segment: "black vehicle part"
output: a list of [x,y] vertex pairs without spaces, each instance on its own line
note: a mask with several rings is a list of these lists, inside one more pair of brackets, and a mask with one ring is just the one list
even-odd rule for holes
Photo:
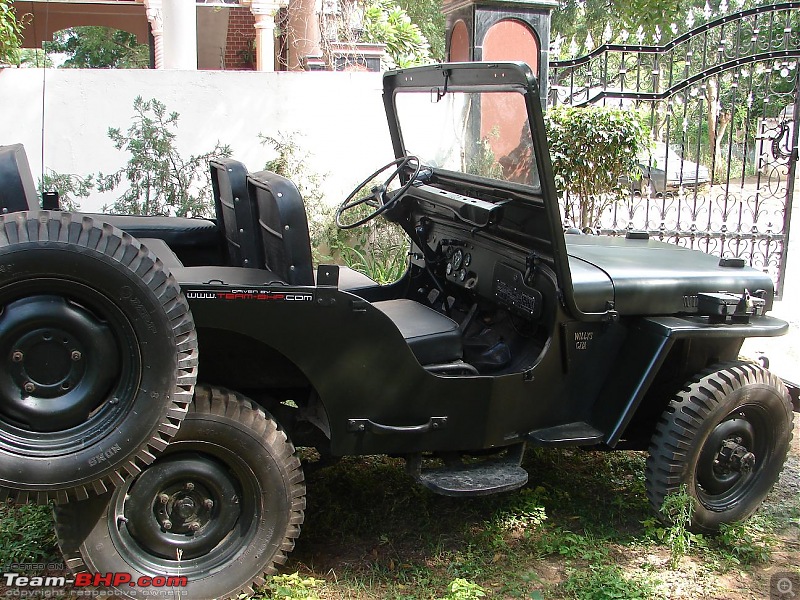
[[[302,466],[289,439],[273,418],[246,398],[226,389],[201,385],[196,388],[195,399],[181,429],[165,454],[136,478],[108,494],[56,508],[56,532],[68,566],[75,572],[129,572],[135,582],[139,576],[187,577],[186,587],[174,587],[174,594],[194,599],[219,599],[248,594],[284,563],[300,532],[305,506],[305,487]],[[124,585],[118,589],[125,596],[133,591]]]
[[438,494],[448,496],[466,496],[471,497],[488,495],[518,489],[528,482],[528,472],[520,466],[525,448],[525,444],[517,444],[508,448],[503,456],[486,458],[476,462],[464,463],[459,459],[446,461],[443,467],[423,468],[421,455],[417,455],[407,458],[407,471],[420,484]]
[[[351,192],[338,208],[335,214],[336,225],[341,229],[351,229],[364,224],[391,208],[405,193],[414,183],[420,171],[421,164],[416,156],[406,155],[388,163],[371,174]],[[363,204],[374,206],[374,210],[367,215],[351,223],[345,223],[342,218],[343,214]],[[354,199],[364,188],[372,183],[374,179],[394,166],[391,173],[382,183],[371,188],[369,195],[359,199]],[[393,180],[397,178],[407,169],[413,169],[407,181],[395,192],[389,197],[388,187]]]
[[669,517],[660,512],[666,496],[679,491],[684,486],[695,502],[691,529],[701,532],[715,532],[722,524],[742,520],[754,512],[776,481],[786,459],[792,435],[792,411],[786,387],[779,378],[761,367],[750,363],[736,362],[706,372],[691,382],[675,396],[659,421],[651,443],[646,472],[647,496],[662,520],[668,523]]
[[86,498],[91,490],[101,494],[151,463],[176,433],[192,396],[198,358],[194,322],[178,284],[153,253],[122,231],[85,216],[57,212],[35,211],[3,215],[0,232],[0,417],[0,498],[64,502],[71,498]]

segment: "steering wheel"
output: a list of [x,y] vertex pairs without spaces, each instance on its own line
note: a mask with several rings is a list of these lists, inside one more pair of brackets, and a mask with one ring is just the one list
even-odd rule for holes
[[[335,220],[338,227],[345,230],[354,228],[364,224],[386,211],[398,201],[412,185],[420,170],[420,161],[416,156],[407,155],[388,163],[370,175],[353,190],[338,208],[335,214]],[[389,184],[411,163],[415,164],[414,171],[405,184],[390,197],[387,193]],[[341,217],[346,212],[365,203],[375,208],[372,212],[362,218],[350,223],[343,222]],[[390,175],[380,184],[372,187],[369,194],[359,199],[354,200],[375,178],[392,168],[394,168]]]

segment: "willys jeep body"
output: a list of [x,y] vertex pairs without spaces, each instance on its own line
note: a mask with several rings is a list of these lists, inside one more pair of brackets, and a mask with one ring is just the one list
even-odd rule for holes
[[259,583],[284,561],[300,531],[305,503],[303,468],[294,447],[316,448],[323,459],[352,455],[387,454],[406,458],[409,475],[436,493],[469,496],[513,490],[528,483],[520,461],[528,445],[648,450],[647,492],[654,509],[683,486],[696,501],[692,527],[705,532],[752,514],[777,479],[789,447],[796,390],[761,366],[737,358],[744,338],[785,334],[787,323],[767,315],[774,298],[772,279],[736,258],[721,258],[657,241],[638,231],[615,238],[564,233],[548,152],[537,82],[526,64],[465,62],[389,72],[384,77],[384,100],[396,159],[369,177],[337,210],[337,224],[346,228],[380,217],[402,226],[410,241],[408,269],[400,281],[384,286],[344,267],[324,264],[313,270],[304,204],[294,183],[272,172],[250,173],[234,159],[211,161],[217,220],[98,215],[41,210],[19,145],[0,150],[0,198],[5,209],[0,237],[0,476],[3,498],[56,502],[57,532],[67,561],[74,570],[188,577],[187,597],[228,597]]

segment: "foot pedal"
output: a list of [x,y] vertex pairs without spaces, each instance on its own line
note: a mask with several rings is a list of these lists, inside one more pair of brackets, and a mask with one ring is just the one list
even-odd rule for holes
[[468,464],[463,463],[426,469],[422,469],[420,460],[409,460],[408,467],[411,474],[419,483],[436,493],[447,496],[483,496],[518,489],[528,482],[528,473],[520,465],[524,448],[524,443],[510,449],[505,457],[498,459],[487,459],[480,462]]
[[602,442],[604,436],[602,432],[585,422],[574,422],[547,428],[535,430],[527,434],[526,438],[532,443],[538,446],[570,446],[593,445]]

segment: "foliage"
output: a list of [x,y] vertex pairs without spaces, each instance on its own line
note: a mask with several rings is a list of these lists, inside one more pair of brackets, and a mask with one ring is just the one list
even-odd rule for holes
[[91,191],[94,187],[93,176],[81,177],[75,174],[68,174],[58,173],[48,168],[43,176],[38,183],[38,190],[40,197],[44,192],[53,191],[59,192],[59,203],[62,210],[75,211],[79,210],[79,198],[85,198],[89,196]]
[[176,131],[179,115],[175,112],[167,113],[166,106],[154,98],[146,101],[140,95],[134,99],[134,114],[131,125],[124,135],[119,128],[109,128],[108,135],[118,150],[127,150],[131,155],[126,165],[113,174],[97,174],[98,191],[113,191],[125,180],[129,186],[111,207],[116,212],[146,215],[206,216],[213,214],[208,163],[209,159],[216,156],[230,156],[232,149],[217,142],[213,150],[199,155],[192,155],[187,159],[182,158],[176,147]]
[[48,53],[61,53],[69,56],[60,66],[68,68],[148,68],[150,60],[149,46],[138,42],[134,34],[108,27],[96,26],[81,26],[62,30],[56,33],[52,42],[45,42],[44,47]]
[[752,522],[730,524],[722,524],[719,533],[713,540],[714,544],[726,560],[735,564],[750,565],[767,563],[771,557],[773,540],[764,531],[761,527]]
[[24,19],[18,19],[13,4],[13,0],[0,0],[0,63],[19,64],[19,58],[18,53],[21,46],[21,37],[24,26]]
[[572,569],[568,571],[568,576],[562,585],[562,589],[571,597],[580,600],[614,600],[618,599],[635,600],[646,600],[655,596],[652,584],[639,578],[627,577],[618,566],[603,564],[599,565],[591,564],[583,570]]
[[432,62],[429,43],[417,25],[413,23],[405,10],[401,8],[391,0],[375,0],[372,4],[368,5],[364,13],[363,26],[363,40],[369,42],[386,44],[388,59],[387,68],[404,68]]
[[269,148],[275,155],[267,161],[264,168],[293,181],[297,187],[305,204],[308,220],[313,257],[316,264],[328,258],[323,247],[327,244],[328,230],[333,217],[332,208],[325,202],[324,187],[327,175],[318,173],[309,167],[310,154],[299,145],[297,139],[301,134],[296,131],[288,133],[278,131],[275,137],[258,133],[261,144]]
[[565,214],[567,221],[582,228],[590,227],[597,223],[603,211],[613,203],[625,186],[624,177],[634,178],[640,176],[637,157],[645,143],[646,135],[638,114],[630,111],[604,107],[557,107],[548,111],[545,122],[555,177],[556,187],[565,200]]
[[681,558],[690,552],[692,546],[705,547],[706,543],[702,534],[694,534],[689,530],[694,509],[695,500],[687,491],[685,483],[678,492],[667,495],[660,510],[662,516],[669,525],[665,527],[660,527],[656,519],[646,519],[643,523],[646,535],[657,542],[665,544],[670,549],[670,568],[674,569],[678,567]]
[[[299,132],[283,133],[279,131],[275,137],[258,134],[262,144],[271,148],[275,155],[264,167],[293,181],[304,199],[308,219],[313,258],[316,264],[340,260],[347,266],[368,276],[379,283],[393,282],[400,278],[406,270],[409,244],[404,232],[394,224],[379,218],[360,228],[345,231],[337,228],[334,221],[334,209],[325,198],[324,187],[326,176],[315,172],[308,167],[310,154],[303,150],[296,140]],[[365,215],[370,208],[363,205],[354,209],[354,216]]]
[[772,3],[768,0],[631,0],[627,2],[615,2],[612,9],[608,0],[560,0],[558,8],[552,14],[551,39],[561,38],[571,45],[574,40],[578,54],[583,54],[605,42],[638,43],[638,38],[649,44],[663,43],[671,37],[682,34],[699,25],[729,12]]
[[18,51],[19,61],[19,66],[25,68],[52,68],[54,64],[51,57],[42,49],[23,48]]
[[[397,281],[406,271],[408,264],[409,241],[404,231],[397,225],[379,216],[358,228],[347,230],[338,229],[332,222],[326,231],[326,240],[333,258],[339,257],[345,265],[368,276],[375,281],[382,284]],[[352,209],[353,221],[362,218],[373,210],[369,205],[363,204]]]
[[38,563],[52,561],[57,553],[56,539],[53,529],[51,509],[47,506],[29,505],[23,505],[17,506],[0,504],[0,566],[6,566],[16,562],[29,562]]
[[277,575],[272,577],[265,587],[265,591],[269,594],[265,597],[273,600],[320,600],[315,590],[319,585],[324,583],[324,581],[313,577],[304,577],[296,573]]
[[457,578],[452,581],[448,587],[448,594],[440,600],[476,600],[480,598],[486,597],[485,590],[479,585],[462,578]]
[[398,6],[406,11],[412,22],[418,26],[422,34],[430,45],[430,51],[432,59],[440,62],[445,60],[445,38],[446,22],[441,0],[397,0]]

